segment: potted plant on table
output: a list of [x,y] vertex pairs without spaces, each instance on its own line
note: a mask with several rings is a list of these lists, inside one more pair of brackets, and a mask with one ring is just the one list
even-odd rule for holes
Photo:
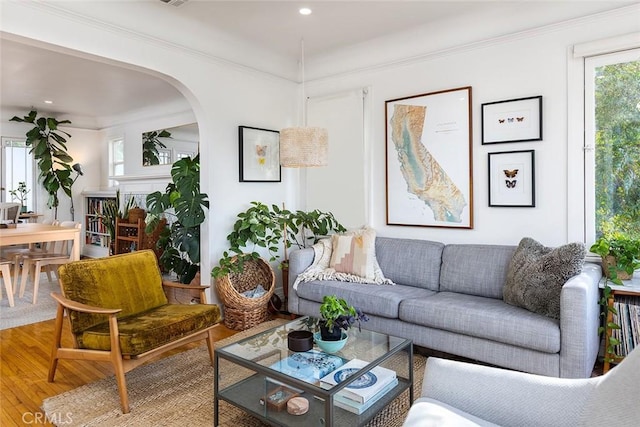
[[17,199],[20,203],[21,207],[20,212],[24,214],[27,210],[27,206],[25,204],[27,197],[26,195],[31,191],[26,187],[26,182],[19,182],[17,189],[10,190],[9,192],[12,196],[12,200]]
[[621,280],[629,280],[633,275],[634,270],[640,268],[640,240],[630,238],[620,233],[615,233],[611,235],[599,238],[590,248],[590,251],[599,255],[602,257],[602,266],[605,276],[615,284],[622,285]]
[[336,341],[342,339],[343,334],[342,331],[347,331],[357,323],[359,330],[361,329],[361,322],[365,322],[369,320],[367,316],[360,310],[349,304],[344,298],[340,298],[335,295],[325,295],[319,309],[320,315],[320,333],[323,340],[328,341]]

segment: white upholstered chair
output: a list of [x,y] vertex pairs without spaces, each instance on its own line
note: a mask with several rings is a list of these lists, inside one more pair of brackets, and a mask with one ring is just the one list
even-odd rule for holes
[[[67,240],[55,243],[53,248],[49,247],[47,252],[41,253],[20,254],[20,259],[22,263],[22,270],[19,297],[23,298],[28,278],[31,272],[34,286],[32,303],[36,305],[40,278],[43,269],[47,274],[49,281],[51,281],[51,270],[54,265],[56,267],[53,271],[57,271],[57,266],[68,263],[72,261],[73,247],[73,240]],[[81,228],[81,223],[70,221],[59,223],[59,227],[76,228]]]
[[413,403],[403,427],[454,426],[459,427],[482,426],[572,426],[601,427],[606,425],[630,427],[640,425],[640,348],[636,348],[617,366],[602,376],[584,379],[572,379],[548,377],[455,361],[433,358],[428,359],[423,383],[422,396]]

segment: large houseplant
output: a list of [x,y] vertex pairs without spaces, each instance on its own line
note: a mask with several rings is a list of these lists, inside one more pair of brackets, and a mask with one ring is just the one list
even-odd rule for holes
[[165,130],[145,132],[142,134],[143,144],[143,166],[158,165],[160,164],[159,153],[159,148],[167,148],[166,145],[158,138],[171,138],[171,132]]
[[35,126],[26,133],[26,143],[37,162],[39,173],[39,178],[48,194],[47,206],[54,209],[54,218],[57,218],[57,208],[59,204],[58,192],[61,188],[68,197],[72,197],[71,188],[73,184],[72,169],[73,158],[68,154],[66,144],[67,140],[65,136],[70,139],[70,134],[59,129],[59,125],[72,123],[68,120],[59,121],[55,118],[39,117],[36,110],[32,110],[27,116],[22,117],[14,116],[10,121],[29,123]]
[[[239,213],[232,232],[227,236],[230,246],[229,250],[224,252],[218,266],[213,268],[212,275],[216,278],[220,278],[232,272],[242,272],[244,261],[259,258],[260,254],[256,251],[257,247],[265,248],[269,254],[269,261],[279,260],[279,250],[282,244],[286,250],[291,247],[304,248],[314,244],[322,237],[335,232],[343,232],[347,230],[335,219],[332,213],[315,210],[308,212],[299,210],[294,212],[274,205],[268,206],[262,203],[253,201],[247,210]],[[282,265],[286,267],[286,255]],[[242,250],[250,247],[249,251]]]
[[162,232],[157,245],[162,251],[159,261],[165,271],[175,273],[181,283],[190,283],[199,270],[200,256],[200,226],[205,220],[205,209],[209,207],[208,194],[200,192],[200,172],[199,154],[193,158],[185,157],[175,162],[171,170],[172,182],[167,185],[164,193],[157,191],[148,195],[146,201],[148,211],[146,232],[150,233],[155,229],[161,218],[168,216],[171,223],[170,227]]

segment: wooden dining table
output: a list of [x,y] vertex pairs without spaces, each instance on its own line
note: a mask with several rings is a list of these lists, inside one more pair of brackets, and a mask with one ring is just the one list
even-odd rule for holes
[[20,223],[14,228],[0,228],[0,247],[19,244],[27,244],[45,242],[69,240],[73,240],[72,255],[72,260],[80,260],[80,229],[76,228],[70,228],[53,225],[37,223]]

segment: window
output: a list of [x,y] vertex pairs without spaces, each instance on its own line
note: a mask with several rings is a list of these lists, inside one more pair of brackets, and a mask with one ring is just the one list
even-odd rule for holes
[[117,176],[124,175],[124,138],[117,138],[109,141],[109,176]]
[[615,231],[619,231],[634,238],[640,238],[640,49],[588,57],[584,61],[585,117],[585,163],[585,217],[587,243],[591,243],[597,238]]
[[3,189],[2,194],[2,201],[13,202],[21,202],[11,195],[9,191],[17,189],[20,182],[25,182],[28,191],[24,205],[29,211],[36,211],[35,201],[36,199],[35,195],[36,183],[34,168],[34,161],[33,156],[29,153],[30,149],[26,144],[24,139],[3,137],[1,158],[2,168],[1,185]]

